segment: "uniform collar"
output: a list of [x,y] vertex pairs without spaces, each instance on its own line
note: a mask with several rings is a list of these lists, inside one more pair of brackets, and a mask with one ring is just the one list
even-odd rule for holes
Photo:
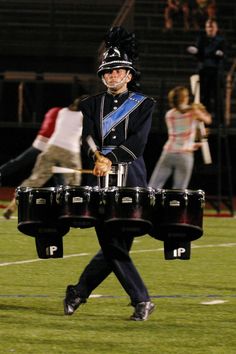
[[115,95],[114,95],[109,92],[107,92],[107,94],[110,98],[111,97],[115,99],[118,99],[124,97],[124,96],[128,96],[129,91],[127,90],[119,94]]

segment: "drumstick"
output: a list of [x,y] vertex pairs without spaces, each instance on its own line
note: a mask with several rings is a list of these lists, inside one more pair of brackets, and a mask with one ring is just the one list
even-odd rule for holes
[[[52,168],[52,172],[55,173],[63,173],[61,174],[68,173],[78,173],[93,174],[93,170],[91,169],[75,169],[64,167],[57,166],[53,166]],[[114,173],[111,171],[107,173],[112,174]]]
[[99,160],[101,159],[101,155],[97,148],[97,147],[91,135],[88,135],[86,139],[87,142],[90,148],[95,155],[98,161]]
[[52,172],[55,173],[76,173],[74,172],[79,173],[85,173],[92,174],[93,172],[93,170],[91,169],[75,169],[64,167],[57,166],[53,166],[52,168]]

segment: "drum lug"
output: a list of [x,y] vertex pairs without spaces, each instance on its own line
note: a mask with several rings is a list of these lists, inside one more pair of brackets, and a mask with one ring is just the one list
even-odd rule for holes
[[115,194],[115,201],[117,204],[119,200],[119,196],[118,189]]
[[67,203],[69,199],[69,194],[66,190],[65,195],[65,202]]
[[155,206],[156,199],[154,194],[150,194],[149,196],[150,202],[150,206]]
[[163,207],[165,206],[166,194],[163,193],[162,196],[162,203],[161,203]]
[[184,195],[185,204],[186,208],[188,205],[188,195],[186,191]]
[[33,195],[30,191],[29,196],[29,204],[32,204],[33,196]]
[[56,203],[57,204],[59,205],[60,203],[60,194],[57,190],[56,195],[56,199],[55,197]]
[[50,203],[52,206],[53,202],[53,193],[51,193],[50,198]]
[[91,194],[91,193],[86,192],[86,198],[87,202],[90,202]]

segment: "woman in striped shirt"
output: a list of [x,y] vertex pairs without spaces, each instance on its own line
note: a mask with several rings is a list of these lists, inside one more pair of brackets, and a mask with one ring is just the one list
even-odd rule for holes
[[194,161],[194,151],[200,147],[202,143],[196,143],[195,140],[197,128],[197,122],[201,121],[207,124],[211,124],[211,117],[202,104],[189,104],[189,90],[185,87],[181,86],[177,86],[169,92],[168,99],[171,109],[167,111],[165,118],[168,131],[168,139],[164,146],[160,157],[155,167],[148,186],[155,188],[162,188],[170,177],[173,176],[173,180],[172,189],[187,189],[192,173]]

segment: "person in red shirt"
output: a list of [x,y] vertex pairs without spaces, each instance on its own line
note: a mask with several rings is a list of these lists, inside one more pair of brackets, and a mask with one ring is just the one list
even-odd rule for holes
[[210,19],[212,19],[210,20],[216,19],[216,4],[215,0],[195,0],[195,5],[192,11],[192,17],[193,25],[195,30],[199,30],[203,27],[205,22]]
[[[38,156],[41,152],[45,150],[48,141],[54,131],[56,121],[58,113],[62,107],[53,107],[46,112],[45,116],[40,128],[31,146],[20,154],[20,155],[10,160],[1,166],[0,165],[0,170],[1,186],[7,186],[8,181],[9,177],[16,175],[20,173],[26,173],[24,177],[27,178],[31,171],[35,163]],[[9,219],[11,214],[9,205],[4,211],[3,216],[7,219]],[[56,180],[54,180],[54,184],[61,184],[61,175],[55,175]]]
[[164,10],[165,30],[165,31],[172,30],[173,26],[174,18],[175,20],[176,16],[182,15],[183,16],[184,28],[185,30],[189,30],[189,6],[188,1],[184,0],[167,0],[167,4]]

